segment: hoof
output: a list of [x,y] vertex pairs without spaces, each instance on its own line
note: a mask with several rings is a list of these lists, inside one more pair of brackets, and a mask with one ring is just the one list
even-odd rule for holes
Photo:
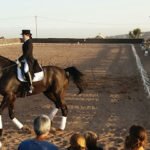
[[56,134],[56,128],[52,127],[51,128],[50,133],[55,134]]
[[50,133],[54,134],[57,135],[55,134],[60,134],[64,133],[64,130],[62,130],[59,128],[53,128],[55,127],[51,128],[51,129]]
[[63,130],[59,128],[58,127],[57,131],[61,132],[65,131]]
[[56,133],[61,135],[61,134],[65,133],[63,132],[65,131],[59,128],[57,128],[56,131]]
[[59,136],[63,135],[65,131],[59,128],[56,129],[56,134]]
[[32,132],[31,128],[27,126],[23,126],[23,128],[21,128],[21,132],[27,134],[32,134]]

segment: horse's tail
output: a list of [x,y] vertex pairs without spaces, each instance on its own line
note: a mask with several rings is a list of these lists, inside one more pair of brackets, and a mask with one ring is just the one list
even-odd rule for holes
[[81,94],[84,90],[85,88],[85,84],[84,77],[83,73],[79,71],[76,67],[69,67],[65,69],[63,69],[67,72],[65,73],[69,73],[69,77],[71,77],[71,78],[76,85],[79,90],[79,93],[77,94]]

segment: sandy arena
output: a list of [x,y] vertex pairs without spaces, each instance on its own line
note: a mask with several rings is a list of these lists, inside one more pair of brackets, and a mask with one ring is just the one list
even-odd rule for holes
[[[148,99],[143,87],[140,76],[137,70],[136,62],[132,52],[131,45],[119,44],[34,44],[34,54],[41,64],[46,65],[56,65],[64,68],[71,66],[75,66],[79,69],[86,75],[86,79],[89,84],[85,92],[81,95],[77,95],[77,89],[74,84],[71,83],[66,94],[66,100],[69,110],[67,126],[66,130],[63,132],[57,132],[53,134],[50,134],[49,140],[58,146],[62,150],[68,147],[69,143],[69,139],[72,134],[77,131],[83,132],[89,130],[95,131],[99,136],[99,143],[103,146],[105,150],[122,150],[125,137],[127,135],[129,127],[134,124],[143,125],[147,130],[150,136],[150,99]],[[21,99],[17,99],[15,105],[16,117],[26,125],[32,128],[32,122],[35,117],[41,114],[49,114],[53,105],[54,104],[41,94],[34,96]],[[20,142],[25,139],[34,137],[34,134],[26,134],[19,131],[9,119],[7,109],[6,109],[3,114],[4,131],[2,140],[3,146],[3,150],[16,150]],[[15,45],[13,46],[4,46],[0,47],[0,54],[14,60],[21,55],[21,45]],[[150,69],[148,65],[150,61],[149,57],[144,57],[139,45],[135,45],[136,48],[143,64],[146,70],[150,73]],[[54,120],[54,127],[58,127],[60,119],[61,113],[59,110],[59,112]],[[150,147],[150,143],[149,143],[146,150]]]

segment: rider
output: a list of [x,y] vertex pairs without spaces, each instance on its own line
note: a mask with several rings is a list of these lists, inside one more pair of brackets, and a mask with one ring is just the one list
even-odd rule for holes
[[23,70],[26,80],[27,80],[29,89],[28,90],[29,93],[32,93],[33,89],[32,81],[33,73],[33,65],[34,63],[33,50],[32,37],[32,33],[31,35],[30,30],[22,30],[22,34],[21,34],[23,38],[24,43],[23,43],[22,47],[22,51],[23,53],[21,57],[20,56],[19,61],[23,63]]

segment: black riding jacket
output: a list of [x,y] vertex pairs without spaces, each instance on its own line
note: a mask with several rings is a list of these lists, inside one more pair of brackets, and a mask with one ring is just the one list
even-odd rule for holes
[[[22,62],[22,60],[26,59],[28,63],[29,67],[29,70],[33,77],[33,71],[34,73],[33,69],[34,61],[35,60],[33,56],[33,48],[32,39],[28,39],[30,40],[25,41],[23,45],[22,46],[22,50],[23,54],[22,55],[19,59],[20,62]],[[23,68],[25,67],[23,66],[22,66]]]
[[23,54],[22,57],[28,60],[33,59],[33,47],[32,40],[30,39],[26,41],[25,41],[22,47]]

